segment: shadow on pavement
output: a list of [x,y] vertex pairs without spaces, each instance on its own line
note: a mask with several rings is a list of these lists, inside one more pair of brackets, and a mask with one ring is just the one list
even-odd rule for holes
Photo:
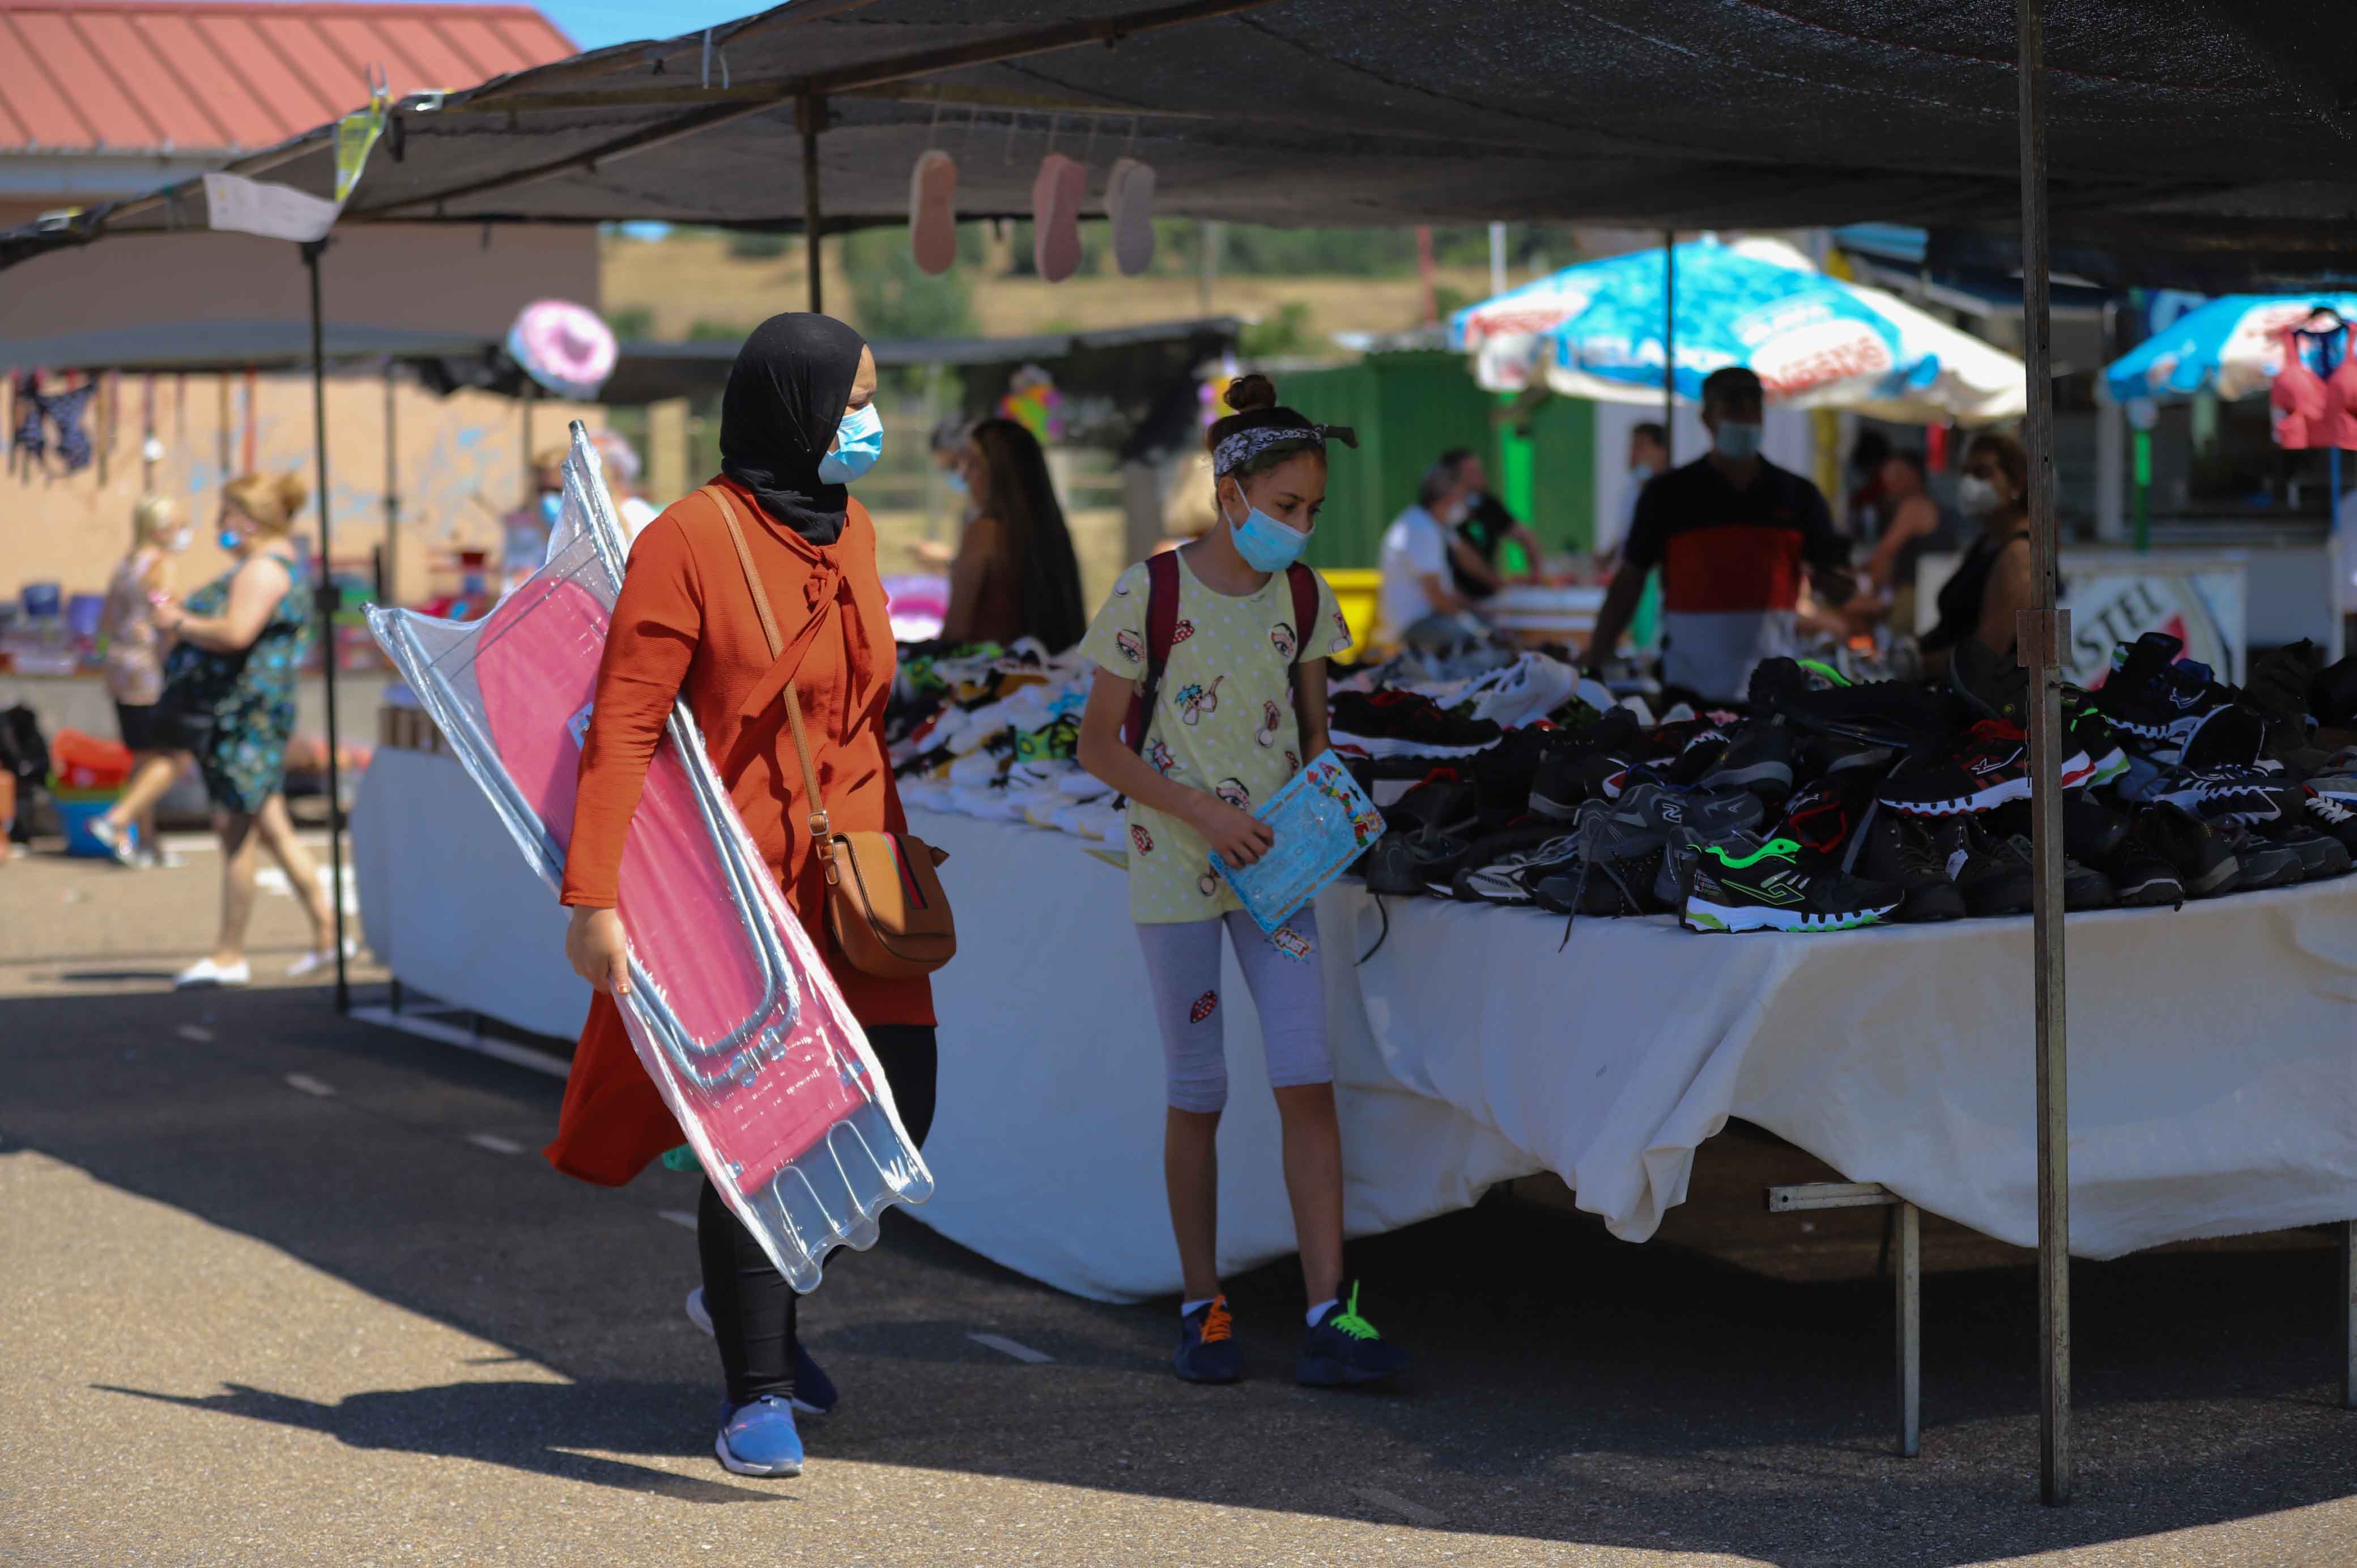
[[544,1444],[534,1434],[560,1434],[567,1447],[659,1453],[676,1444],[679,1423],[629,1419],[676,1393],[675,1390],[519,1381],[456,1383],[420,1389],[360,1393],[328,1404],[231,1382],[223,1393],[188,1398],[106,1384],[91,1385],[102,1391],[323,1433],[353,1448],[407,1452],[469,1459],[558,1477],[706,1504],[787,1501],[789,1494],[674,1475],[651,1467]]
[[[2248,1519],[2357,1492],[2357,1418],[2332,1402],[2334,1259],[2325,1251],[2146,1256],[2075,1270],[2082,1502],[2065,1510],[2036,1506],[2035,1281],[2026,1268],[1936,1275],[1925,1286],[1923,1457],[1891,1457],[1890,1295],[1883,1283],[1788,1284],[1669,1248],[1624,1246],[1581,1219],[1494,1201],[1351,1248],[1368,1315],[1419,1358],[1404,1389],[1377,1398],[1303,1391],[1287,1376],[1301,1330],[1298,1277],[1289,1261],[1229,1282],[1252,1377],[1237,1389],[1189,1389],[1168,1375],[1172,1304],[1113,1308],[1054,1294],[898,1218],[871,1254],[837,1257],[804,1310],[804,1337],[846,1391],[844,1410],[813,1434],[813,1464],[848,1458],[1216,1504],[1396,1522],[1367,1496],[1408,1498],[1454,1529],[1560,1541],[1726,1553],[1779,1563],[1961,1564]],[[561,1086],[521,1070],[335,1018],[317,990],[234,994],[53,997],[0,1003],[0,1137],[269,1245],[392,1304],[465,1331],[575,1380],[459,1382],[321,1403],[242,1385],[194,1400],[115,1387],[113,1393],[328,1433],[353,1447],[436,1454],[711,1503],[776,1495],[565,1450],[686,1455],[708,1444],[716,1383],[710,1345],[679,1310],[695,1270],[692,1236],[661,1212],[693,1208],[694,1178],[656,1170],[612,1192],[467,1145],[469,1130],[498,1131],[531,1150],[553,1126]],[[1055,1359],[1028,1366],[971,1339],[974,1330],[1005,1334]],[[331,1083],[332,1100],[291,1092],[289,1072]],[[214,1037],[198,1044],[175,1033],[196,1021]]]

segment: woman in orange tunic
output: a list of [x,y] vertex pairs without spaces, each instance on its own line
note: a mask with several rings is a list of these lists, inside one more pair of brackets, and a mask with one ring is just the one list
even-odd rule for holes
[[[591,1182],[619,1186],[683,1137],[629,1044],[612,993],[628,989],[625,938],[614,905],[625,837],[672,703],[683,693],[720,779],[874,1047],[909,1134],[921,1144],[933,1112],[936,1050],[931,989],[926,979],[879,981],[849,967],[825,929],[824,882],[805,826],[811,811],[780,695],[791,682],[800,699],[825,807],[836,831],[906,830],[880,725],[897,665],[868,513],[845,490],[879,447],[874,359],[856,331],[827,317],[797,313],[770,317],[748,338],[732,369],[723,401],[722,471],[786,648],[773,660],[718,503],[701,491],[670,507],[636,538],[601,663],[582,760],[562,901],[573,909],[567,958],[596,989],[548,1157],[560,1170]],[[834,1389],[798,1345],[794,1294],[706,1181],[697,1216],[704,1303],[719,1347],[728,1403],[716,1451],[737,1474],[796,1475],[802,1457],[792,1412],[823,1413],[834,1403]]]

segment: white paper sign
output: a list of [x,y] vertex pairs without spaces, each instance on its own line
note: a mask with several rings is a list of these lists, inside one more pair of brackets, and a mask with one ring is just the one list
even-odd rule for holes
[[283,185],[265,183],[225,173],[207,173],[203,177],[211,230],[234,231],[296,242],[310,242],[326,238],[340,209],[339,204]]

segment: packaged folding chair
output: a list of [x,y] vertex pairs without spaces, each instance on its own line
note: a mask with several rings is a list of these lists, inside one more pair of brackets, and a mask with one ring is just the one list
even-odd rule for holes
[[[905,1133],[872,1051],[715,773],[685,703],[675,703],[630,830],[619,875],[618,909],[630,940],[630,993],[617,1000],[632,1045],[718,1191],[797,1291],[815,1288],[828,1248],[872,1245],[884,1207],[927,1200],[933,1181]],[[544,565],[479,621],[460,623],[371,607],[370,626],[544,882],[559,886],[573,816],[577,767],[626,552],[595,451],[576,422],[564,474],[563,510]]]

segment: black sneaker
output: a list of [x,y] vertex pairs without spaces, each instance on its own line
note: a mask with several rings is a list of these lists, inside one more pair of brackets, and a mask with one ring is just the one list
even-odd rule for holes
[[[2183,642],[2165,633],[2147,632],[2134,644],[2122,645],[2113,654],[2113,668],[2095,697],[2096,706],[2114,726],[2141,740],[2164,761],[2185,761],[2192,744],[2215,715],[2234,712],[2233,693],[2213,682],[2208,667],[2179,660]],[[2245,732],[2251,734],[2253,750],[2249,757],[2204,757],[2202,760],[2253,760],[2264,726],[2229,717],[2221,721],[2222,733],[2201,751],[2236,751]]]
[[1949,857],[1930,823],[1893,812],[1875,811],[1864,832],[1856,869],[1869,880],[1899,887],[1902,900],[1891,918],[1903,923],[1943,921],[1964,917],[1967,906],[1947,870]]
[[1876,744],[1914,747],[1955,730],[1961,704],[1928,689],[1896,682],[1880,682],[1867,684],[1814,690],[1784,687],[1774,692],[1772,709],[1795,728],[1813,734],[1838,735]]
[[1372,757],[1416,756],[1446,758],[1469,757],[1496,744],[1503,732],[1496,723],[1453,715],[1428,698],[1405,691],[1379,690],[1370,693],[1343,693],[1333,698],[1330,721],[1332,740],[1338,747],[1347,746]]
[[2063,889],[2066,912],[2111,908],[2116,901],[2115,888],[2109,877],[2100,870],[2066,855],[2064,863]]
[[1197,1383],[1227,1384],[1240,1380],[1242,1365],[1241,1349],[1236,1341],[1226,1297],[1222,1294],[1182,1317],[1181,1334],[1173,1357],[1173,1370],[1180,1380]]
[[2305,793],[2303,819],[2308,825],[2333,838],[2357,856],[2357,812],[2341,801],[2324,797],[2310,790]]
[[2143,844],[2168,861],[2174,868],[2188,897],[2209,897],[2233,889],[2237,884],[2240,869],[2235,851],[2210,826],[2174,805],[2158,803],[2146,806],[2133,819],[2132,828]]
[[2090,864],[2099,862],[2113,854],[2126,837],[2130,827],[2129,818],[2077,789],[2064,794],[2062,814],[2066,854]]
[[2255,826],[2303,817],[2305,789],[2279,771],[2255,766],[2179,770],[2153,798],[2182,808],[2209,821]]
[[2292,849],[2300,857],[2303,880],[2323,880],[2347,874],[2351,868],[2351,854],[2338,840],[2301,822],[2283,822],[2256,832],[2264,841]]
[[2299,851],[2288,845],[2265,839],[2247,827],[2229,823],[2217,830],[2221,839],[2235,857],[2239,868],[2234,891],[2253,891],[2293,885],[2304,879],[2305,868]]
[[1450,895],[1454,877],[1471,855],[1473,840],[1453,834],[1419,830],[1411,832],[1387,831],[1369,852],[1361,872],[1368,890],[1374,893],[1404,896]]
[[2035,904],[2035,869],[2025,840],[1986,833],[1970,821],[1941,825],[1937,841],[1945,851],[1952,878],[1970,914],[1977,918],[2029,914]]
[[1297,1383],[1312,1387],[1337,1387],[1370,1384],[1396,1377],[1406,1370],[1411,1361],[1406,1352],[1383,1337],[1373,1325],[1359,1314],[1360,1284],[1352,1281],[1346,1297],[1329,1308],[1308,1330],[1297,1364]]
[[2129,819],[2120,841],[2100,859],[2100,866],[2111,879],[2118,904],[2128,907],[2182,906],[2186,895],[2183,882],[2168,854],[2151,840],[2152,826],[2158,820],[2148,811]]
[[1831,867],[1803,868],[1802,845],[1787,838],[1700,846],[1684,852],[1680,860],[1684,893],[1679,918],[1686,929],[1704,932],[1780,931],[1831,931],[1874,924],[1899,908],[1903,897],[1899,887],[1844,875]]
[[1625,772],[1641,733],[1637,719],[1629,710],[1615,706],[1584,731],[1557,731],[1547,736],[1534,777],[1527,805],[1533,813],[1560,822],[1570,822],[1582,801],[1603,797],[1604,781]]
[[1404,833],[1424,831],[1459,834],[1469,832],[1479,820],[1479,798],[1476,785],[1467,781],[1455,767],[1432,768],[1423,779],[1382,811],[1388,827]]
[[1553,824],[1556,835],[1537,843],[1501,854],[1484,864],[1477,863],[1457,873],[1452,891],[1457,899],[1512,907],[1530,907],[1537,903],[1534,890],[1541,880],[1569,872],[1577,855],[1577,837],[1561,831],[1561,824]]
[[1857,833],[1873,813],[1878,779],[1867,769],[1854,768],[1825,774],[1795,791],[1789,799],[1773,836],[1794,839],[1823,864],[1844,864],[1855,870]]
[[1532,886],[1534,899],[1541,908],[1573,918],[1581,914],[1608,918],[1659,914],[1672,906],[1655,894],[1665,852],[1666,835],[1662,827],[1640,819],[1622,821],[1609,801],[1591,800],[1583,804],[1574,820],[1578,850],[1574,860],[1556,872],[1539,877]]
[[1974,725],[1966,735],[1945,746],[1917,752],[1883,781],[1879,798],[1890,809],[1914,815],[1935,816],[1964,814],[1986,811],[2010,800],[2027,799],[2031,792],[2026,737],[2018,726],[2000,720],[1983,720]]
[[1695,781],[1696,788],[1714,790],[1745,789],[1771,803],[1783,800],[1792,794],[1795,779],[1792,731],[1780,724],[1761,720],[1742,727],[1712,766],[1701,773]]

